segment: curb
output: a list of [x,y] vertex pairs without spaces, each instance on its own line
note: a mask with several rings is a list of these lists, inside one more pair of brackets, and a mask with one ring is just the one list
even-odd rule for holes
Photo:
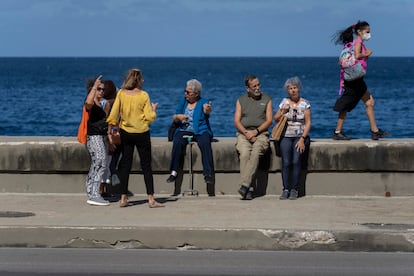
[[166,249],[189,250],[270,250],[331,251],[414,252],[414,232],[369,230],[365,231],[343,231],[317,230],[313,231],[266,229],[201,229],[197,228],[135,227],[40,227],[33,226],[15,227],[2,226],[0,230],[0,247],[17,247],[68,248],[101,248],[124,249]]

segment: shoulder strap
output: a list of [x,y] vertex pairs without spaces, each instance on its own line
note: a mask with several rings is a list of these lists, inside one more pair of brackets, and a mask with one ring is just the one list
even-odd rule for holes
[[350,48],[354,46],[353,43],[354,42],[349,42],[345,44],[344,47],[345,48]]

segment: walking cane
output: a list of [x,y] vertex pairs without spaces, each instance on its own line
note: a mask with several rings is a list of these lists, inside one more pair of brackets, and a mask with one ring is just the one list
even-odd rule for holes
[[182,194],[183,196],[187,194],[187,195],[191,195],[198,196],[198,191],[194,189],[194,179],[193,170],[192,151],[192,147],[194,143],[192,139],[193,139],[193,136],[189,135],[184,135],[183,138],[188,140],[189,148],[188,160],[189,166],[189,190],[184,191]]

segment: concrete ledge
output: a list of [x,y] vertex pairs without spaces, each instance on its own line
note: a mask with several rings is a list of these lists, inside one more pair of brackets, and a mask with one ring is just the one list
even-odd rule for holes
[[[414,155],[414,139],[385,139],[378,141],[359,139],[348,141],[336,141],[328,139],[313,139],[309,154],[304,194],[337,195],[384,195],[387,191],[394,195],[414,195],[414,163],[411,159]],[[0,172],[2,180],[1,192],[84,192],[84,180],[90,164],[89,157],[84,145],[78,143],[75,137],[14,137],[2,136],[0,140]],[[239,162],[235,146],[236,138],[219,138],[213,144],[213,153],[216,172],[216,193],[225,194],[235,194],[238,186],[239,172]],[[167,193],[173,190],[165,181],[169,166],[172,143],[165,138],[152,138],[153,165],[156,193]],[[267,193],[278,193],[281,188],[280,171],[280,159],[275,156],[272,143],[271,151],[265,158],[263,167],[260,173],[265,177],[259,180]],[[205,194],[205,187],[201,174],[202,168],[200,151],[197,146],[193,146],[193,155],[196,189]],[[144,187],[137,153],[135,156],[131,186],[131,191],[144,194]],[[188,180],[185,174],[182,185],[187,186]],[[189,167],[185,161],[184,168]]]
[[[414,172],[414,162],[410,162],[414,154],[414,139],[385,139],[377,141],[362,139],[357,139],[349,141],[336,141],[328,139],[313,139],[311,145],[308,164],[308,171],[346,171],[403,172]],[[54,172],[71,172],[76,173],[87,172],[89,168],[89,157],[84,145],[80,144],[74,137],[18,137],[2,136],[0,140],[0,172],[41,172],[45,173]],[[220,137],[213,144],[213,153],[216,172],[238,172],[239,168],[238,156],[235,147],[236,138],[225,138]],[[154,172],[164,173],[168,172],[172,143],[165,138],[152,138],[153,168]],[[201,156],[198,146],[193,146],[193,152],[194,170],[202,171]],[[269,170],[272,172],[280,170],[280,158],[275,157],[273,145],[271,143],[271,157]],[[133,169],[136,173],[140,171],[137,154],[135,154]]]

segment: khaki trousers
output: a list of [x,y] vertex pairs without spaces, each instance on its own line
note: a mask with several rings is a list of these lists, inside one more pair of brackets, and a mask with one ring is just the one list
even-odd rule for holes
[[253,143],[248,140],[243,134],[237,133],[237,137],[236,148],[239,154],[240,164],[240,183],[241,185],[249,187],[256,172],[258,167],[259,161],[261,156],[265,154],[269,147],[269,141],[268,137],[269,133],[268,132],[264,132],[257,136],[257,140]]

